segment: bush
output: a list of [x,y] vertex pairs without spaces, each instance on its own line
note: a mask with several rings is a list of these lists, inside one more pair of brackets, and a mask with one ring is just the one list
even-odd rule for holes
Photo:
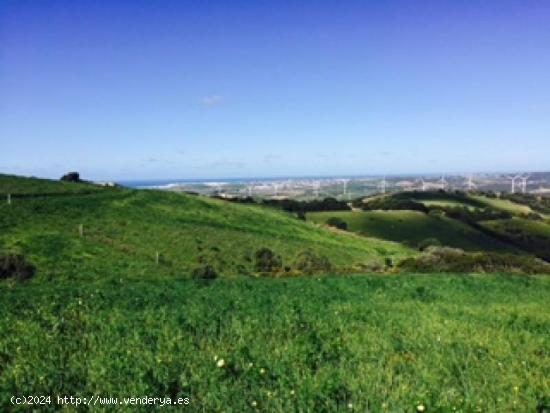
[[213,266],[208,264],[206,265],[200,266],[193,269],[192,273],[192,277],[196,279],[203,279],[210,280],[215,279],[219,276],[218,275]]
[[14,278],[20,280],[26,280],[32,278],[35,274],[36,269],[33,265],[27,262],[24,256],[17,254],[8,254],[6,255],[0,255],[0,279]]
[[294,264],[294,268],[306,274],[311,274],[319,272],[328,272],[332,269],[332,265],[327,257],[315,254],[313,251],[308,249],[308,250],[301,251],[298,255]]
[[347,230],[347,223],[343,220],[341,218],[335,217],[330,217],[326,222],[327,225],[337,228],[341,230]]
[[436,238],[430,237],[432,238],[427,238],[419,242],[418,247],[419,251],[423,251],[426,249],[431,246],[440,246],[442,245],[440,241]]
[[483,252],[467,253],[460,249],[445,247],[438,247],[430,246],[419,256],[405,259],[398,264],[398,269],[403,271],[424,273],[429,272],[447,272],[460,273],[483,272],[506,272],[528,274],[550,274],[550,264],[536,258],[528,256]]
[[412,210],[427,213],[429,210],[423,203],[417,202],[407,199],[400,199],[397,197],[388,196],[386,197],[382,197],[369,200],[368,202],[361,205],[362,210]]
[[381,263],[374,261],[373,262],[369,262],[365,264],[358,265],[357,267],[362,271],[369,273],[377,273],[384,272],[385,268],[384,267]]
[[282,261],[281,257],[275,254],[274,252],[267,248],[262,248],[256,252],[254,257],[255,259],[255,270],[258,272],[275,272],[280,270],[282,266]]
[[263,200],[262,203],[269,206],[278,207],[287,212],[300,212],[298,211],[306,212],[329,211],[338,211],[351,210],[346,201],[340,201],[332,197],[328,197],[321,200],[301,201],[290,199],[284,199],[280,200],[268,199]]
[[63,181],[70,182],[81,182],[80,177],[78,172],[69,172],[61,177],[62,182]]

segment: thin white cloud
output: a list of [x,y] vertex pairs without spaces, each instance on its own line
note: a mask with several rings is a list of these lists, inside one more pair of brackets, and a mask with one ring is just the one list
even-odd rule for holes
[[212,107],[217,106],[221,104],[223,100],[223,97],[219,95],[209,95],[211,96],[206,96],[201,99],[201,103],[205,106]]

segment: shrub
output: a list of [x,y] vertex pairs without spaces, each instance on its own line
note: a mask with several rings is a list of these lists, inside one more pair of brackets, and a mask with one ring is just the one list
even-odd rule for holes
[[5,255],[0,255],[0,279],[14,278],[20,280],[26,280],[32,278],[35,274],[35,267],[31,264],[26,261],[25,257],[19,254],[7,254]]
[[460,249],[445,247],[438,247],[430,246],[419,256],[405,259],[398,264],[399,270],[410,272],[417,272],[421,273],[430,272],[452,272],[459,273],[482,272],[507,272],[529,274],[546,274],[550,273],[550,264],[530,256],[526,256],[485,252],[479,252],[467,253]]
[[419,250],[422,251],[431,246],[440,246],[442,245],[440,241],[436,238],[430,237],[432,238],[427,238],[419,242],[418,247]]
[[327,257],[320,255],[315,254],[313,251],[308,249],[308,250],[301,251],[298,255],[294,264],[294,268],[306,274],[312,274],[318,272],[328,272],[332,269],[332,265]]
[[274,252],[267,248],[262,248],[255,252],[255,270],[259,272],[275,272],[281,269],[282,264],[282,260],[280,256],[276,255]]
[[361,270],[369,273],[373,273],[384,272],[384,267],[381,263],[374,261],[373,262],[369,262],[360,266]]
[[400,199],[396,197],[382,197],[370,200],[362,205],[360,206],[364,210],[413,210],[425,213],[427,213],[429,210],[424,204],[410,200],[406,199]]
[[347,230],[347,224],[345,221],[338,217],[330,217],[326,222],[327,225],[337,228],[341,230]]
[[351,210],[346,201],[340,201],[332,197],[328,197],[321,200],[317,199],[309,201],[300,201],[292,199],[285,199],[279,200],[267,199],[262,201],[262,203],[269,206],[278,207],[288,212],[299,212],[330,211]]
[[219,276],[218,275],[213,266],[208,264],[206,265],[200,266],[193,269],[192,273],[192,277],[196,279],[205,279],[210,280],[215,279]]
[[63,181],[70,182],[81,182],[79,173],[77,172],[69,172],[61,177],[62,182]]

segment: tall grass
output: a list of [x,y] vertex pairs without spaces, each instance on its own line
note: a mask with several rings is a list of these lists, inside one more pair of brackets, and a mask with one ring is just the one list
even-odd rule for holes
[[46,283],[37,279],[27,284],[0,284],[0,411],[12,411],[8,396],[14,394],[191,397],[190,411],[313,411],[413,411],[420,403],[430,411],[535,412],[550,392],[550,299],[550,279],[501,276],[371,276],[282,279],[220,279],[210,282],[155,277],[138,280],[111,276],[93,281]]

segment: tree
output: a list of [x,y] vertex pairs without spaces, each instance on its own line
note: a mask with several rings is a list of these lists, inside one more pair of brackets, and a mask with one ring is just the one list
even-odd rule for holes
[[262,248],[255,252],[255,267],[256,271],[261,272],[274,272],[280,270],[282,266],[282,261],[281,257],[275,254],[274,252],[267,248]]
[[337,228],[341,230],[347,230],[347,224],[345,221],[338,217],[330,217],[326,222],[327,225]]
[[81,182],[80,177],[78,172],[69,172],[61,177],[62,182],[63,181],[70,182]]

